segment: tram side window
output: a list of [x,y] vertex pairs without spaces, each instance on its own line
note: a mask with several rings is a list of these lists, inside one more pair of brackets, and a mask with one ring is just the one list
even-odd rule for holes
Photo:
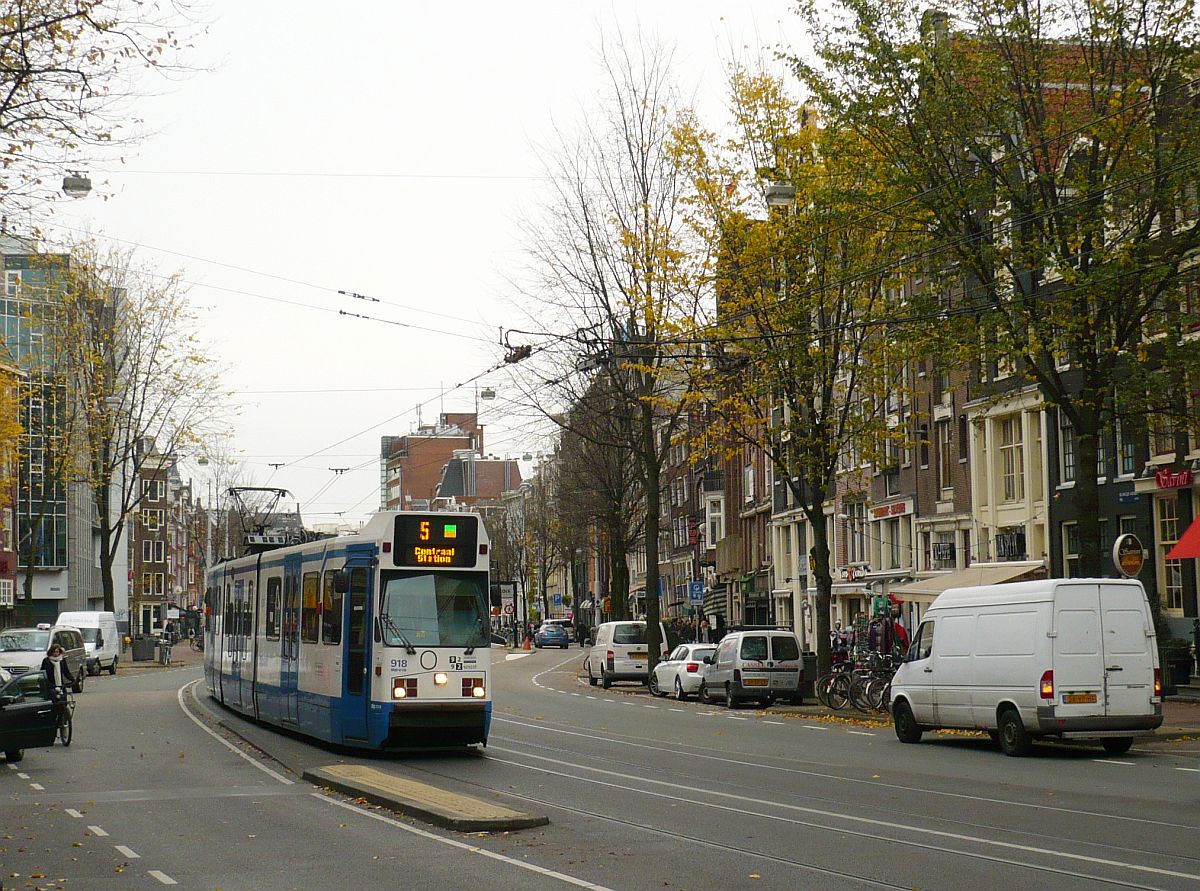
[[225,587],[222,633],[227,636],[234,634],[234,603],[231,594],[231,586],[227,583]]
[[281,578],[268,578],[267,583],[265,610],[265,635],[268,639],[277,640],[280,635],[279,610],[280,604]]
[[301,641],[307,643],[315,643],[319,640],[320,626],[320,580],[318,572],[304,573],[302,591]]
[[254,581],[248,581],[246,597],[242,600],[242,623],[240,631],[242,636],[243,650],[249,653],[249,638],[253,638],[254,632],[253,613],[256,605]]
[[326,644],[337,645],[341,643],[344,594],[335,591],[334,579],[337,572],[328,569],[324,574],[322,624],[322,641]]

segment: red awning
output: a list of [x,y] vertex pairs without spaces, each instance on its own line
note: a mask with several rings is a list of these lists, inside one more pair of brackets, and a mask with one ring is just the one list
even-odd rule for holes
[[1166,555],[1166,559],[1200,558],[1200,517],[1192,522],[1188,528],[1174,546]]

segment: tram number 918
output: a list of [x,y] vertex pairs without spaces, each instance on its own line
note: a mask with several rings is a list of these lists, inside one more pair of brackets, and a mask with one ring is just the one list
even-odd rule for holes
[[408,666],[408,659],[391,659],[390,664],[391,670],[395,671],[402,670],[406,670]]

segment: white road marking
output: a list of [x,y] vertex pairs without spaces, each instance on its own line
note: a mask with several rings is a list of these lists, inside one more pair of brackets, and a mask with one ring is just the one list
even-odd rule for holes
[[651,709],[658,709],[661,707],[654,705],[645,705],[642,707],[646,708]]
[[227,748],[257,768],[283,784],[294,784],[294,781],[261,763],[226,740],[212,730],[200,719],[189,710],[183,700],[183,691],[188,687],[201,682],[197,679],[179,688],[177,692],[177,700],[184,713],[199,727]]
[[871,732],[858,731],[852,730],[848,730],[847,733],[857,735],[870,736],[872,737],[876,735],[875,733]]
[[178,884],[173,878],[158,870],[151,870],[147,873],[164,885],[174,885]]
[[726,717],[732,720],[739,721],[745,721],[749,720],[748,718],[735,716],[731,715],[727,715]]
[[583,694],[576,692],[572,692],[571,695],[574,696],[579,697],[583,695]]
[[595,696],[591,695],[587,695],[586,698],[590,700],[595,700],[598,698]]
[[533,653],[523,652],[521,653],[511,653],[506,655],[505,661],[512,661],[520,659],[525,658],[532,655]]
[[10,770],[14,770],[14,771],[18,770],[18,769],[14,763],[7,763],[6,765]]
[[[559,773],[568,768],[637,783],[636,787],[579,776],[574,779],[593,784],[637,792],[647,796],[701,805],[710,808],[744,814],[746,804],[758,805],[766,811],[752,813],[758,818],[819,828],[832,832],[847,831],[834,825],[839,821],[871,828],[851,832],[881,840],[878,830],[889,829],[901,836],[905,833],[996,848],[1126,870],[1192,880],[1200,880],[1200,874],[1179,871],[1013,842],[982,836],[918,826],[902,822],[756,798],[713,790],[700,790],[695,794],[728,800],[732,804],[722,804],[671,794],[650,791],[646,786],[678,788],[675,783],[574,763],[493,745],[492,750],[554,765],[555,769],[538,767],[517,761],[494,760],[541,773]],[[1028,864],[1003,858],[977,854],[970,851],[909,840],[902,837],[885,837],[888,842],[969,857],[976,857],[1024,866]],[[781,815],[780,810],[808,815],[821,821],[806,821]],[[1057,872],[1062,872],[1051,867],[1039,867]]]
[[808,729],[825,731],[831,729],[827,726],[816,724],[806,724],[802,725]]
[[106,837],[110,834],[97,825],[89,825],[88,828],[92,834],[98,837]]
[[31,788],[37,791],[44,791],[44,787],[38,783],[30,783]]
[[82,818],[83,814],[77,810],[68,808],[69,809],[65,809],[65,813],[75,818]]
[[686,711],[685,709],[677,708],[670,708],[670,711],[675,712],[682,713]]
[[1126,766],[1133,766],[1136,762],[1128,762],[1103,759],[1091,759],[1095,763],[1099,763]]
[[379,821],[423,838],[504,863],[522,869],[592,891],[612,891],[604,886],[554,870],[465,843],[457,839],[440,836],[375,812],[366,811],[353,804],[330,798],[321,793],[313,792],[313,797],[332,805],[351,811],[365,817]]
[[26,773],[22,772],[18,772],[18,777],[25,780],[29,780],[30,776]]
[[630,706],[634,706],[638,704],[630,701],[623,701],[622,704]]
[[129,859],[140,859],[141,856],[128,847],[123,845],[114,845],[115,849],[125,857]]
[[1200,769],[1194,768],[1188,768],[1178,767],[1174,769],[1179,771],[1190,772],[1195,772],[1200,773]]
[[763,720],[762,723],[767,724],[779,726],[785,726],[786,722]]

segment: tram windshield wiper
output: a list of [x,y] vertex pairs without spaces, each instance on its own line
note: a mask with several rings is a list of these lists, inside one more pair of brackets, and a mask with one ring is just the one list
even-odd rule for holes
[[[482,618],[477,619],[476,632],[481,638],[484,633],[484,619]],[[464,650],[464,655],[472,655],[478,644],[471,644]]]
[[408,655],[415,655],[417,651],[413,645],[395,624],[390,615],[383,612],[380,616],[380,621],[386,628],[405,648]]

